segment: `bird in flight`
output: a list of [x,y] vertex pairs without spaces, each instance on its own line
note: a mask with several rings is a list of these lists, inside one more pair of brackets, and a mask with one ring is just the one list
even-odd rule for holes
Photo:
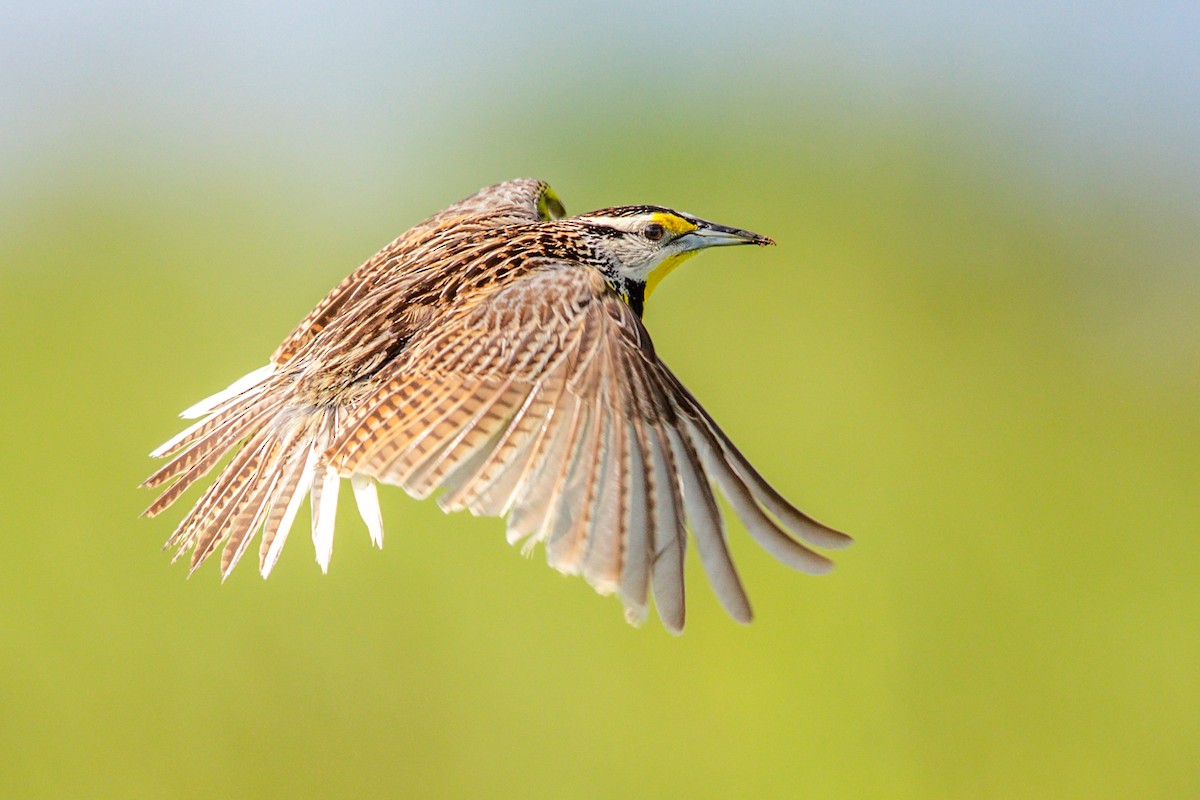
[[339,486],[347,478],[373,543],[382,546],[383,528],[375,482],[398,485],[419,499],[436,492],[442,509],[505,518],[509,543],[543,544],[550,565],[566,574],[581,574],[600,594],[618,593],[630,623],[645,619],[651,598],[664,626],[676,634],[684,627],[684,559],[689,528],[705,572],[724,608],[740,623],[752,620],[749,601],[730,557],[716,487],[757,543],[788,566],[816,575],[833,564],[812,548],[841,548],[852,540],[797,510],[765,481],[658,356],[642,321],[643,305],[667,273],[700,250],[713,246],[774,244],[766,237],[659,206],[616,206],[568,217],[555,192],[542,180],[518,179],[488,187],[423,221],[382,249],[330,292],[276,350],[268,363],[181,414],[199,420],[151,453],[169,460],[142,485],[165,488],[144,514],[157,516],[231,452],[232,457],[164,545],[189,556],[193,571],[221,546],[220,573],[227,577],[260,531],[259,572],[270,575],[305,496],[311,495],[312,536],[321,570],[330,563]]

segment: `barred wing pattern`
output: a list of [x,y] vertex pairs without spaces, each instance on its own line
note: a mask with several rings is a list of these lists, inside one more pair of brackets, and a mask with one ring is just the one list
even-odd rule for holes
[[[602,593],[618,593],[632,623],[646,618],[651,597],[666,627],[677,633],[684,625],[684,558],[689,527],[716,595],[734,618],[749,622],[751,609],[729,554],[716,488],[762,547],[791,567],[814,573],[828,571],[832,563],[809,547],[836,548],[851,540],[800,513],[768,485],[658,357],[638,316],[602,276],[599,264],[572,263],[580,243],[561,229],[538,230],[534,223],[563,215],[562,205],[543,181],[523,179],[488,187],[426,220],[391,243],[335,288],[278,348],[270,363],[183,412],[194,424],[151,453],[168,461],[142,484],[163,489],[145,515],[158,515],[227,457],[231,457],[166,542],[195,569],[221,547],[221,575],[228,576],[260,531],[259,571],[269,576],[305,498],[311,495],[313,542],[322,571],[330,564],[340,483],[346,478],[375,545],[384,535],[375,481],[397,484],[419,498],[440,490],[441,507],[506,518],[509,542],[544,543],[550,565],[568,574],[581,574]],[[445,258],[447,248],[457,248],[453,264]]]
[[478,515],[506,516],[509,542],[544,543],[550,565],[567,574],[582,574],[600,593],[619,593],[631,622],[645,619],[650,591],[666,628],[678,633],[684,625],[684,560],[687,527],[691,527],[703,566],[723,606],[740,622],[751,620],[750,605],[727,549],[723,520],[711,486],[719,487],[756,542],[785,564],[814,574],[828,571],[832,563],[793,537],[826,549],[846,545],[851,539],[810,519],[772,490],[656,355],[641,321],[592,268],[550,261],[540,269],[498,290],[487,300],[439,320],[382,377],[377,391],[347,415],[327,455],[331,468],[360,482],[370,478],[401,486],[419,499],[443,488],[439,503],[447,512],[465,508]]
[[[326,296],[276,350],[269,363],[184,411],[181,416],[198,421],[150,453],[169,460],[141,486],[165,489],[143,514],[151,518],[167,509],[232,451],[236,454],[183,519],[165,546],[176,548],[176,560],[189,552],[193,571],[224,543],[221,560],[223,578],[233,570],[259,529],[262,533],[258,567],[265,578],[272,571],[304,498],[312,493],[313,538],[319,565],[327,570],[332,551],[334,512],[341,478],[328,466],[325,454],[347,411],[346,404],[319,404],[297,388],[299,376],[331,371],[327,352],[311,353],[329,326],[347,322],[365,324],[391,308],[376,303],[380,283],[404,277],[416,253],[438,247],[438,234],[455,225],[483,230],[559,217],[566,213],[547,183],[534,179],[518,179],[487,187],[416,225],[362,265]],[[359,476],[353,479],[354,496],[374,542],[381,546],[383,531],[374,482]],[[363,355],[362,348],[351,348],[354,355]],[[409,306],[408,311],[420,317],[418,309]],[[382,326],[395,328],[396,319]]]

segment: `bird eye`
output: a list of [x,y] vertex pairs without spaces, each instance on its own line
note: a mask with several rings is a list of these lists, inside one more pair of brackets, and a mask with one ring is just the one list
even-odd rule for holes
[[645,227],[643,233],[646,238],[651,241],[658,241],[662,239],[665,234],[665,229],[661,224],[655,223],[651,223]]

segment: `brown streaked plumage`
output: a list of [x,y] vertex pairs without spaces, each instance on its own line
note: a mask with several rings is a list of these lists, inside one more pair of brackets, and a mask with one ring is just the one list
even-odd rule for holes
[[631,622],[645,618],[651,593],[666,628],[678,633],[684,625],[683,560],[690,526],[705,570],[723,606],[740,622],[751,620],[750,605],[729,555],[715,485],[761,547],[789,566],[812,573],[827,572],[832,563],[809,547],[840,548],[851,539],[803,515],[768,485],[658,357],[640,317],[645,298],[671,268],[707,245],[772,243],[763,237],[655,206],[626,206],[568,218],[548,184],[526,178],[491,186],[427,219],[394,241],[340,283],[281,344],[267,365],[183,413],[200,420],[151,454],[171,459],[143,485],[167,487],[145,514],[156,516],[233,450],[233,457],[166,542],[189,556],[193,571],[222,544],[221,574],[227,576],[260,530],[259,566],[264,578],[271,572],[305,495],[311,494],[314,543],[322,570],[328,569],[339,485],[347,477],[374,543],[383,544],[375,480],[400,486],[420,499],[440,490],[441,508],[507,518],[509,542],[543,543],[551,565],[566,573],[583,575],[600,593],[618,592]]

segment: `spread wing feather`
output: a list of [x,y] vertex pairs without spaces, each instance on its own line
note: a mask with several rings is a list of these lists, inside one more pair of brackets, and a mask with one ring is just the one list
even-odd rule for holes
[[349,413],[324,458],[337,472],[397,484],[419,498],[443,488],[442,508],[508,517],[509,542],[544,543],[549,564],[568,574],[582,574],[599,592],[618,592],[631,622],[645,618],[650,591],[663,624],[676,633],[684,628],[684,562],[687,527],[691,527],[703,567],[720,601],[735,619],[748,623],[753,613],[731,558],[713,484],[719,487],[756,541],[785,564],[811,572],[826,571],[830,562],[793,538],[792,533],[822,548],[845,544],[849,539],[801,514],[767,484],[655,354],[641,322],[592,269],[555,261],[432,325],[389,370],[376,393]]
[[399,485],[418,498],[439,491],[442,508],[507,518],[507,539],[527,551],[542,542],[550,565],[567,574],[580,574],[601,593],[618,593],[631,623],[645,619],[651,600],[668,630],[681,632],[685,620],[684,567],[689,527],[703,567],[721,603],[737,621],[750,621],[751,608],[731,558],[714,486],[721,491],[754,540],[783,563],[808,572],[825,572],[832,564],[809,546],[834,549],[851,541],[800,512],[767,483],[656,355],[642,321],[593,268],[549,259],[506,281],[473,284],[469,293],[444,292],[445,251],[453,246],[458,268],[477,271],[510,269],[514,251],[496,247],[492,229],[564,216],[562,205],[543,181],[524,179],[490,186],[423,221],[377,254],[337,286],[277,349],[270,363],[183,412],[197,421],[151,453],[168,461],[143,484],[164,489],[145,514],[162,512],[224,459],[229,460],[168,540],[195,568],[222,545],[221,574],[227,577],[260,530],[259,569],[265,578],[275,565],[300,507],[311,492],[312,535],[320,568],[330,564],[339,481],[347,477],[373,542],[382,545],[383,528],[375,480]]
[[672,632],[682,632],[685,619],[684,588],[684,562],[686,547],[685,519],[681,493],[673,458],[663,427],[646,425],[646,435],[652,459],[652,479],[660,494],[653,508],[655,537],[647,553],[653,595],[656,609],[665,626]]

